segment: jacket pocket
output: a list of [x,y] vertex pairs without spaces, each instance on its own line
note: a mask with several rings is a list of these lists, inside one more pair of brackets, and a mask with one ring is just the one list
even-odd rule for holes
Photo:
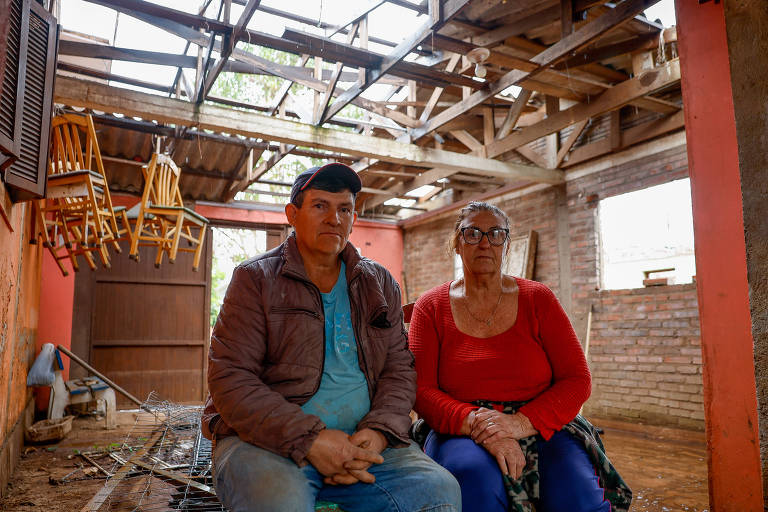
[[281,315],[300,314],[304,314],[316,319],[320,318],[321,315],[315,311],[308,308],[301,307],[279,306],[272,306],[269,311],[269,315]]

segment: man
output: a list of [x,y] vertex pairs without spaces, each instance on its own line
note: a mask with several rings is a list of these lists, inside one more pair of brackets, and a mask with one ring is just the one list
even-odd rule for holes
[[409,413],[415,397],[415,373],[403,326],[399,287],[391,275],[377,263],[361,257],[348,240],[355,219],[354,200],[362,185],[356,173],[344,164],[332,163],[305,171],[296,178],[285,213],[295,232],[280,246],[236,267],[211,338],[208,377],[210,395],[203,417],[203,432],[215,441],[214,470],[217,494],[230,511],[312,511],[316,500],[336,502],[344,511],[460,511],[460,492],[456,480],[408,441]]

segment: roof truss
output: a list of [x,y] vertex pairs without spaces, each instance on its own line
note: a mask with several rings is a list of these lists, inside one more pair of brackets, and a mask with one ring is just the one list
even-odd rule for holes
[[[565,170],[579,162],[681,128],[680,101],[671,92],[679,88],[679,63],[673,58],[653,60],[677,39],[637,14],[657,0],[624,0],[611,5],[599,0],[449,0],[443,1],[367,0],[336,25],[262,5],[259,0],[205,0],[194,15],[142,0],[88,0],[151,24],[186,40],[183,55],[61,40],[60,56],[150,63],[179,68],[171,86],[86,67],[80,62],[61,60],[60,71],[144,87],[176,98],[163,98],[62,77],[58,78],[56,101],[170,124],[245,135],[252,149],[237,167],[249,166],[246,177],[230,171],[216,178],[228,181],[220,200],[226,201],[255,182],[266,183],[264,175],[287,155],[325,149],[352,160],[365,183],[360,199],[368,210],[426,184],[441,187],[419,201],[418,208],[434,208],[430,198],[451,187],[465,195],[521,182],[562,183]],[[221,72],[269,74],[285,80],[275,96],[262,106],[210,95]],[[368,36],[369,14],[389,3],[425,16],[421,27],[401,42]],[[279,37],[249,28],[250,19],[265,13],[325,30],[325,35],[288,28]],[[279,64],[237,45],[240,41],[300,56],[298,65]],[[478,79],[469,54],[488,49],[486,79]],[[295,83],[314,91],[315,107],[297,104]],[[374,83],[391,84],[390,94],[375,101],[365,94]],[[342,118],[341,110],[348,104],[363,109],[363,119]],[[604,139],[595,140],[595,131],[606,114],[612,121]],[[230,22],[231,3],[243,7],[234,23]],[[628,116],[642,120],[624,129],[622,124]],[[247,109],[238,111],[212,106],[211,102]],[[205,14],[210,6],[220,9],[217,19]],[[513,84],[522,88],[514,97],[506,93]],[[382,53],[369,48],[369,42],[389,49]],[[196,70],[192,81],[182,69]],[[186,55],[193,44],[198,55]]]

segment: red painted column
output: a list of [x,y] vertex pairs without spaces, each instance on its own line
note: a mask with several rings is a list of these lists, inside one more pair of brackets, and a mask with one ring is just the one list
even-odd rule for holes
[[711,2],[701,4],[692,0],[676,0],[678,43],[681,62],[682,84],[691,185],[703,362],[704,401],[708,455],[710,506],[713,512],[763,510],[762,488],[757,415],[757,404],[750,316],[738,154],[723,4]]

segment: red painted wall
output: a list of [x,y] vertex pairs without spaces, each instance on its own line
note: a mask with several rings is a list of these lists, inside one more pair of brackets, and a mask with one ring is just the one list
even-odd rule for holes
[[750,317],[738,154],[723,3],[710,2],[703,4],[689,0],[678,0],[676,4],[689,168],[691,180],[702,350],[705,418],[708,449],[710,505],[713,511],[763,510],[761,474],[759,451],[756,391]]
[[403,239],[402,230],[396,225],[370,221],[358,220],[349,239],[359,249],[363,256],[374,260],[386,267],[403,289]]
[[[51,343],[71,349],[71,340],[75,276],[70,263],[67,259],[62,262],[70,275],[63,276],[49,251],[44,250],[42,260],[40,298],[40,317],[36,347],[36,355],[44,343]],[[36,389],[36,410],[41,411],[47,410],[50,390],[46,387]],[[63,375],[64,381],[68,379],[70,363],[69,357],[62,355],[62,361],[64,366]],[[90,272],[87,266],[83,265],[82,272]]]
[[[364,256],[374,260],[386,267],[402,287],[403,283],[403,238],[401,229],[394,224],[359,219],[354,226],[349,240],[358,248]],[[204,204],[206,205],[196,205],[195,211],[206,217],[213,222],[218,221],[223,221],[247,224],[265,224],[275,226],[283,226],[287,225],[285,214],[281,211],[257,210]]]

